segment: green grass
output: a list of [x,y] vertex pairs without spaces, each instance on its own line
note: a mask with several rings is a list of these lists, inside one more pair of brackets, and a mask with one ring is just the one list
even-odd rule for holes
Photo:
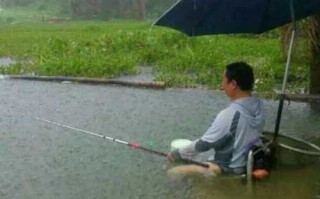
[[[13,57],[22,62],[8,68],[1,68],[1,73],[12,74],[19,74],[34,73],[38,75],[56,75],[110,78],[128,74],[134,74],[138,73],[137,66],[151,66],[158,73],[157,80],[167,81],[168,85],[179,87],[194,87],[199,85],[205,85],[216,90],[220,85],[222,71],[225,65],[234,61],[246,61],[254,66],[257,82],[257,91],[272,91],[275,84],[281,82],[285,64],[280,48],[280,44],[276,31],[261,36],[247,35],[225,35],[207,36],[190,38],[177,31],[159,27],[151,27],[149,23],[132,21],[67,21],[55,24],[48,24],[40,21],[32,23],[0,23],[0,57]],[[308,66],[305,48],[296,47],[291,68],[290,80],[293,90],[299,87],[306,87],[308,78]]]

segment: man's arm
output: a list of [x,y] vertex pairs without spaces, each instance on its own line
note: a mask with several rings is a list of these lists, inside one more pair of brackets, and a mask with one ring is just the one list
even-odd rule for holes
[[168,154],[168,156],[167,156],[169,160],[177,160],[183,158],[194,159],[196,154],[207,151],[212,148],[217,149],[221,147],[230,139],[231,139],[229,135],[230,123],[231,123],[230,118],[230,113],[228,111],[224,110],[219,113],[214,121],[210,127],[203,136],[199,139],[194,141],[189,145],[183,148],[175,150]]

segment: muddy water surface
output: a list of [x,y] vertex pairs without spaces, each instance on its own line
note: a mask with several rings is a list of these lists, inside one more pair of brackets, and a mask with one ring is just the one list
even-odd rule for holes
[[[101,199],[136,198],[155,199],[188,198],[193,199],[214,198],[221,199],[225,198],[250,199],[266,198],[296,199],[305,198],[318,199],[320,195],[320,167],[318,162],[302,168],[278,168],[269,179],[249,187],[239,179],[220,178],[216,179],[208,179],[204,177],[192,177],[173,182],[166,174],[169,164],[161,157],[132,149],[126,146],[38,121],[34,117],[39,117],[108,136],[114,137],[127,141],[140,143],[148,147],[163,151],[169,150],[171,140],[178,138],[195,139],[206,130],[217,113],[229,103],[227,98],[220,92],[175,89],[159,90],[138,89],[112,86],[97,86],[9,80],[0,80],[0,95],[0,137],[0,198],[47,199],[68,199],[91,198]],[[282,133],[295,136],[320,143],[320,112],[311,110],[307,103],[293,103],[285,105],[281,129]],[[265,100],[267,117],[266,130],[273,130],[278,102]]]

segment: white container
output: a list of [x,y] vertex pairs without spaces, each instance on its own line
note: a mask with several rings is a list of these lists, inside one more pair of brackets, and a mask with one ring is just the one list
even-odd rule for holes
[[172,141],[171,144],[171,151],[182,148],[190,144],[191,143],[193,142],[187,139],[176,139]]

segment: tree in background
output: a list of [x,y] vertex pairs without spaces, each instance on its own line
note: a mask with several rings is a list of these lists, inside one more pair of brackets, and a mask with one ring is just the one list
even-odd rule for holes
[[101,14],[103,10],[103,0],[73,0],[70,5],[71,6],[71,10],[73,17],[77,17],[89,19],[98,18]]
[[101,19],[124,18],[122,19],[129,18],[133,18],[133,11],[135,8],[133,5],[133,0],[74,0],[71,5],[72,15],[73,17],[78,18],[92,19],[96,18]]
[[311,50],[311,55],[310,74],[310,85],[309,83],[310,90],[310,94],[320,94],[320,15],[317,15],[309,18],[309,38]]
[[137,18],[141,20],[144,20],[145,18],[145,1],[143,0],[135,0],[137,12],[136,11],[137,15]]
[[176,0],[0,0],[0,5],[4,7],[13,7],[17,6],[22,7],[32,7],[42,11],[47,11],[51,13],[55,13],[59,15],[69,16],[74,18],[89,19],[112,19],[116,18],[123,19],[140,19],[138,20],[153,19],[159,17],[164,11],[171,7],[172,4],[176,2]]
[[174,4],[177,0],[145,0],[146,13],[147,17],[148,18],[152,19],[157,18],[160,16]]
[[116,18],[123,19],[135,19],[144,20],[148,18],[154,19],[154,18],[158,17],[177,0],[115,0],[73,0],[71,4],[72,15],[77,18],[83,18],[90,19],[94,18],[105,19],[112,19]]
[[34,3],[34,0],[0,0],[0,5],[4,7],[22,6],[28,6]]
[[[298,61],[310,64],[309,69],[305,68],[306,71],[309,70],[309,94],[320,94],[320,15],[316,16],[310,17],[304,20],[297,22],[296,27],[296,33],[300,39],[295,39],[293,50],[293,54],[292,58]],[[290,41],[291,33],[291,28],[292,28],[290,24],[281,27],[281,40],[282,52],[284,60],[288,59],[287,58],[288,46]],[[307,45],[305,45],[305,40],[307,40]]]

